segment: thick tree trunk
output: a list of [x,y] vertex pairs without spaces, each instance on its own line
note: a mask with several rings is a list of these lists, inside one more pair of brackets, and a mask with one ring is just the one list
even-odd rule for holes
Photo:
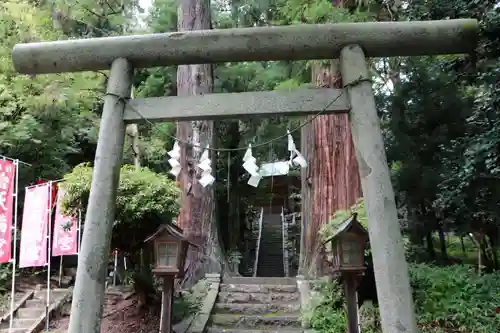
[[464,237],[462,236],[460,236],[461,247],[463,255],[466,259],[467,255],[467,254],[464,241]]
[[[198,181],[200,170],[196,167],[204,149],[181,144],[181,161],[182,169],[179,178],[182,191],[180,215],[177,222],[190,240],[200,245],[200,249],[190,249],[186,262],[186,276],[184,282],[186,286],[195,283],[207,273],[221,272],[222,252],[220,248],[217,227],[214,213],[215,209],[214,186],[203,188]],[[211,65],[184,65],[178,67],[177,80],[178,96],[199,95],[213,92],[213,70]],[[210,5],[208,0],[181,0],[178,10],[178,31],[211,29],[210,12]],[[177,127],[177,137],[182,141],[186,141],[202,147],[212,146],[214,125],[212,121],[194,121],[190,122],[178,122]],[[211,153],[212,158],[216,157]]]
[[[234,151],[219,155],[219,161],[224,161],[228,169],[225,174],[220,177],[224,178],[226,191],[222,192],[217,198],[217,210],[219,233],[220,231],[221,247],[225,250],[225,254],[237,251],[244,254],[244,246],[242,243],[242,234],[244,231],[244,225],[240,222],[244,221],[240,213],[240,183],[237,182],[241,175],[241,160],[243,156],[240,152]],[[225,123],[216,134],[219,137],[224,136],[224,147],[231,149],[238,148],[241,138],[240,129],[240,125],[238,121],[234,121]],[[239,275],[238,266],[231,265],[226,267],[225,273],[232,275]],[[248,186],[246,183],[242,185]]]
[[430,259],[432,260],[436,259],[436,254],[433,241],[432,232],[428,232],[426,236],[426,239],[427,251]]
[[[303,127],[301,148],[310,166],[302,173],[302,195],[303,229],[304,235],[302,252],[301,273],[315,275],[322,274],[321,241],[319,237],[319,231],[324,224],[328,223],[334,212],[351,207],[362,195],[355,152],[351,135],[351,130],[347,113],[342,114],[319,116]],[[331,60],[328,66],[314,65],[312,72],[312,80],[317,87],[341,88],[341,79],[338,73],[338,61]]]
[[438,222],[438,231],[440,243],[440,246],[441,256],[443,260],[448,260],[447,247],[445,236],[444,232],[440,224]]

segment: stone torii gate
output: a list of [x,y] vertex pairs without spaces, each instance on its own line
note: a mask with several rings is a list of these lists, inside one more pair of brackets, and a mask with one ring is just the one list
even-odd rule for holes
[[[461,20],[303,25],[213,30],[19,44],[13,48],[13,62],[17,71],[24,74],[35,74],[102,70],[111,69],[100,127],[91,189],[73,298],[69,331],[73,333],[99,333],[104,293],[104,281],[115,211],[115,202],[124,142],[126,124],[144,120],[133,109],[152,121],[179,121],[243,117],[261,115],[308,115],[322,110],[328,102],[337,99],[325,112],[349,112],[366,207],[383,331],[387,333],[416,333],[417,329],[406,261],[391,182],[368,69],[365,57],[415,56],[473,52],[477,42],[478,24],[476,20]],[[231,94],[217,94],[187,97],[168,97],[126,100],[130,95],[133,69],[173,65],[248,61],[328,59],[340,57],[344,89],[312,89],[287,92],[263,92]]]

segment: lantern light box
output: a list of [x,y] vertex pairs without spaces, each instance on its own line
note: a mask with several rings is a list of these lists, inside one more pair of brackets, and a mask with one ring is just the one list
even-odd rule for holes
[[356,213],[339,225],[335,233],[323,243],[331,245],[332,255],[331,261],[333,272],[353,272],[365,270],[364,255],[365,246],[368,239],[368,234],[365,228],[358,222]]
[[184,237],[182,229],[173,224],[164,224],[152,235],[145,240],[145,242],[153,242],[154,258],[153,273],[160,275],[175,275],[179,278],[182,278],[184,273],[184,265],[187,254],[188,246],[198,247],[196,245],[190,242]]

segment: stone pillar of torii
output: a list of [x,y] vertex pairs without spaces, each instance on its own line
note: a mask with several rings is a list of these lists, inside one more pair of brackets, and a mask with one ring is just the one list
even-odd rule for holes
[[[389,333],[418,333],[398,216],[368,69],[365,57],[416,56],[473,52],[477,44],[478,34],[478,21],[470,19],[453,20],[300,25],[209,30],[20,44],[13,48],[13,62],[17,71],[23,74],[36,74],[104,70],[111,68],[99,133],[91,188],[73,298],[69,333],[92,333],[99,332],[104,293],[105,275],[115,211],[115,202],[124,142],[126,124],[140,122],[147,118],[151,121],[178,121],[233,118],[263,115],[310,115],[322,110],[332,100],[337,99],[327,107],[326,112],[350,112],[351,126],[365,201],[383,332]],[[127,102],[130,95],[134,68],[144,68],[171,65],[251,61],[327,59],[340,58],[344,89],[301,89],[289,92],[264,92],[138,99]]]

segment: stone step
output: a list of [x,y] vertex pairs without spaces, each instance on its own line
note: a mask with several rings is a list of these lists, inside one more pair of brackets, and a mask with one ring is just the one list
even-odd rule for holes
[[9,328],[2,328],[1,330],[0,328],[0,333],[24,333],[28,330],[25,328],[12,328],[12,330],[9,330]]
[[274,329],[273,328],[263,329],[253,329],[255,328],[243,329],[232,328],[216,327],[212,326],[207,328],[207,333],[303,333],[303,329],[299,328],[291,328],[287,327]]
[[20,318],[25,319],[27,318],[34,319],[39,317],[45,313],[45,309],[43,308],[31,308],[27,307],[25,308],[20,308],[17,313],[17,317]]
[[[12,324],[13,324],[13,328],[21,328],[27,330],[30,326],[36,322],[36,319],[34,318],[28,318],[30,319],[24,318],[19,318],[15,317]],[[9,328],[9,321],[7,321],[3,323],[2,322],[1,327],[2,329]]]
[[259,267],[267,265],[273,267],[278,267],[282,266],[283,262],[283,257],[281,256],[275,256],[277,257],[273,257],[269,258],[270,257],[264,258],[260,258],[259,262],[258,263]]
[[279,256],[281,257],[282,255],[282,248],[281,244],[278,244],[277,246],[270,248],[272,247],[261,247],[259,254],[260,258],[264,257]]
[[274,234],[266,233],[261,239],[261,244],[264,243],[282,243],[283,239],[281,234]]
[[291,285],[270,285],[248,284],[249,285],[241,284],[222,284],[220,287],[220,291],[229,292],[235,292],[258,293],[282,292],[292,293],[297,292],[297,286]]
[[45,300],[41,299],[30,299],[26,301],[26,305],[24,306],[31,308],[40,308],[45,309],[46,305],[46,304]]
[[260,315],[272,313],[279,313],[283,314],[290,313],[297,313],[300,309],[300,303],[278,303],[256,304],[230,303],[216,303],[214,309],[216,313],[240,314],[253,315]]
[[[271,287],[276,285],[279,286],[292,286],[296,287],[296,279],[291,277],[286,278],[284,277],[229,277],[223,279],[223,284],[227,284],[256,285],[264,285],[267,287]],[[287,288],[286,292],[290,292],[290,288]],[[275,291],[280,291],[279,289]]]
[[258,266],[266,265],[270,265],[274,267],[278,267],[283,266],[283,257],[281,256],[275,256],[277,257],[267,258],[262,258],[264,257],[259,258]]
[[59,285],[59,277],[57,276],[53,276],[51,277],[51,281],[52,285],[58,286],[64,288],[70,287],[69,286],[73,280],[73,277],[69,276],[65,276],[63,275],[61,279],[61,285]]
[[[50,290],[50,296],[51,300],[54,300],[65,295],[68,291],[67,289],[62,289],[56,288]],[[46,289],[42,289],[44,290],[37,290],[34,295],[35,300],[36,299],[40,299],[45,300],[47,296],[47,292]]]
[[221,303],[245,303],[254,304],[276,302],[291,302],[299,300],[300,296],[298,292],[290,293],[292,292],[280,292],[258,293],[236,292],[220,292],[218,296]]
[[259,256],[263,257],[276,256],[282,256],[282,248],[281,244],[279,244],[274,247],[261,247],[259,254]]
[[277,328],[284,327],[289,327],[300,328],[301,324],[299,318],[299,314],[275,315],[247,315],[225,314],[213,314],[211,318],[213,326],[240,328],[266,329],[266,332],[269,327]]
[[259,252],[259,256],[262,258],[275,257],[282,257],[282,253],[283,253],[281,246],[281,245],[278,247],[270,249],[272,248],[269,248],[265,249],[261,248],[262,251]]
[[282,228],[281,223],[277,224],[263,226],[262,231],[263,231],[263,235],[267,236],[269,234],[281,234],[282,230]]

